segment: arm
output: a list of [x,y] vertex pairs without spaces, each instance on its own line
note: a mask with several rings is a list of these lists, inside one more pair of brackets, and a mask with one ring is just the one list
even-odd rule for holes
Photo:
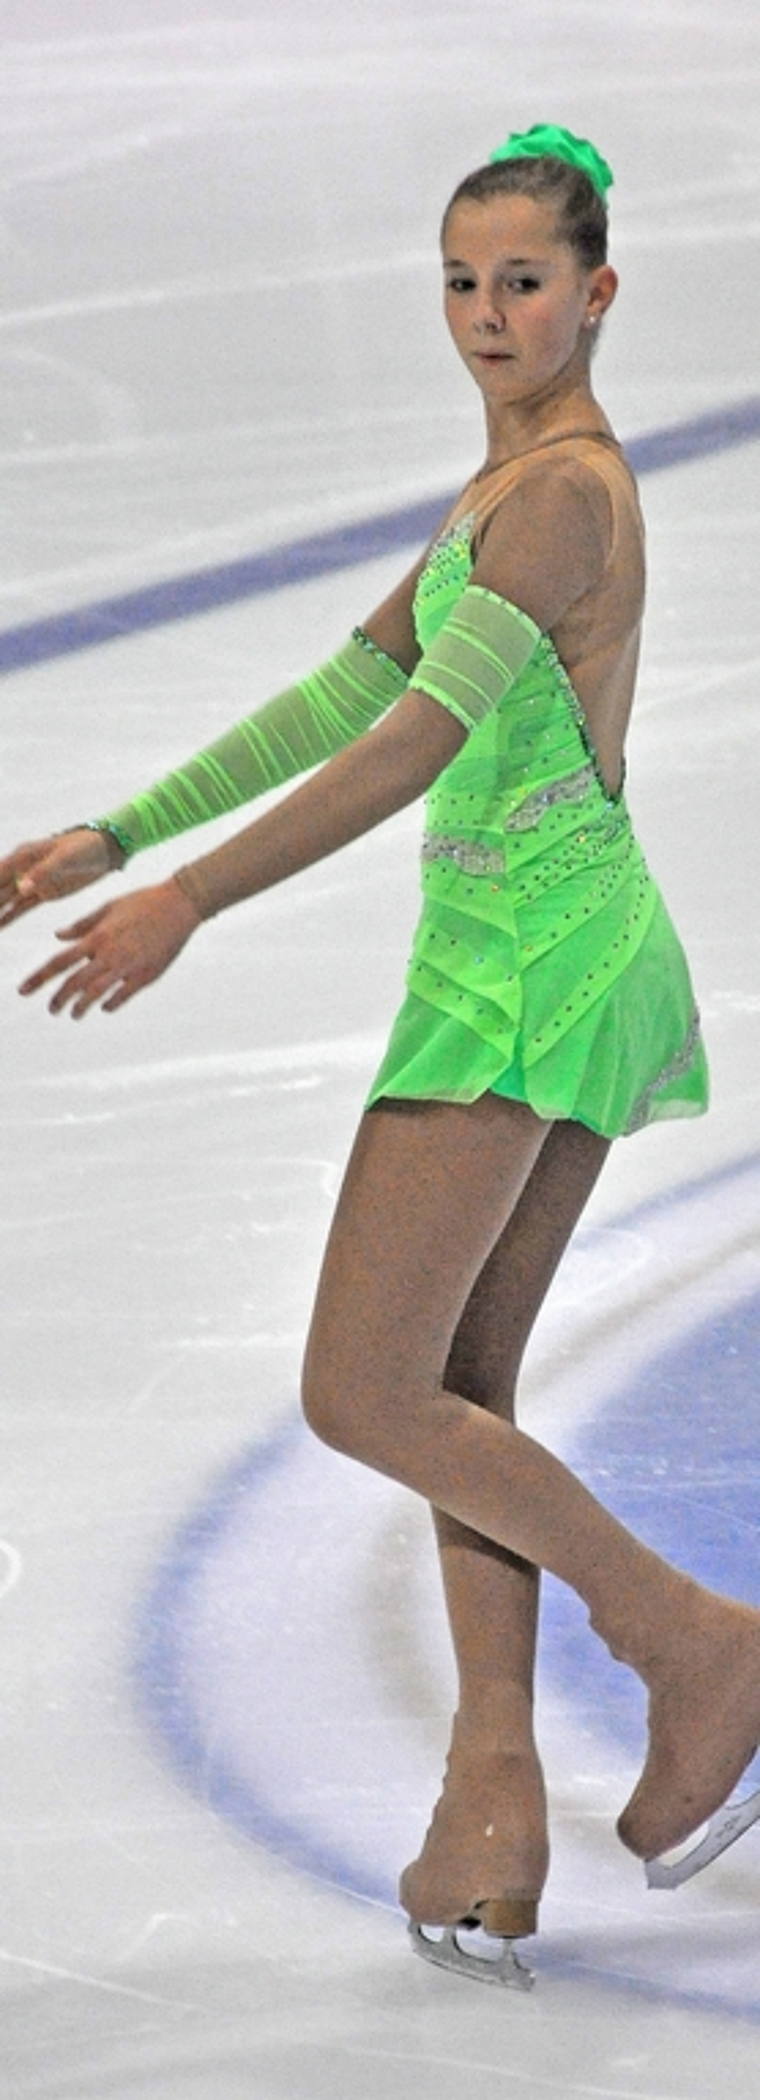
[[111,1013],[164,972],[205,916],[255,895],[325,857],[416,799],[451,759],[464,741],[465,732],[457,719],[424,693],[408,690],[387,721],[331,761],[329,766],[216,850],[165,882],[127,897],[60,931],[67,948],[27,978],[19,989],[28,996],[59,976],[63,980],[49,1004],[55,1014],[69,1005],[74,1018],[80,1018],[96,1003]]
[[306,783],[238,835],[208,855],[179,870],[175,879],[204,919],[260,893],[340,849],[418,798],[451,760],[465,739],[464,727],[425,693],[410,687],[392,713],[372,734],[332,760],[326,775]]
[[404,691],[418,654],[412,618],[413,596],[419,570],[419,563],[336,656],[309,677],[275,697],[147,791],[94,823],[21,845],[0,864],[0,927],[40,903],[78,890],[123,864],[129,855],[228,812],[322,763],[368,730]]
[[328,760],[368,730],[406,689],[406,672],[362,629],[358,627],[340,651],[324,666],[274,698],[177,769],[99,822],[123,845],[127,857],[232,811]]
[[259,893],[323,858],[418,797],[452,760],[470,730],[503,699],[532,656],[541,634],[535,620],[492,590],[475,583],[467,587],[433,643],[416,666],[414,680],[385,721],[332,760],[322,772],[214,852],[199,859],[162,887],[127,899],[65,930],[61,938],[74,944],[27,980],[21,991],[34,992],[55,977],[64,978],[50,1005],[55,1013],[68,1004],[77,1018],[97,1001],[113,1011],[164,969],[201,919]]

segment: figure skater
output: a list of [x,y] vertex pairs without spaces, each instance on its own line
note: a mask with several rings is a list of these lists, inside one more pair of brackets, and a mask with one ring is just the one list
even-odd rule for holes
[[[235,836],[158,884],[104,905],[60,933],[61,949],[21,985],[26,995],[54,982],[51,1012],[115,1011],[163,972],[204,920],[312,865],[426,792],[422,903],[403,1000],[359,1128],[325,1254],[303,1371],[305,1415],[322,1440],[413,1489],[431,1504],[460,1686],[443,1791],[418,1858],[403,1873],[400,1892],[421,1953],[477,1973],[495,1972],[460,1936],[475,1924],[505,1946],[497,1973],[521,1980],[513,1943],[534,1932],[548,1864],[546,1799],[532,1719],[539,1570],[547,1567],[585,1600],[593,1629],[649,1688],[649,1749],[640,1780],[617,1825],[624,1844],[648,1862],[687,1839],[726,1802],[760,1739],[760,1612],[709,1592],[635,1539],[552,1454],[514,1425],[514,1389],[529,1332],[613,1139],[662,1117],[697,1114],[707,1105],[706,1062],[685,955],[632,831],[624,797],[624,745],[634,689],[644,586],[642,526],[633,476],[591,386],[591,354],[618,283],[606,256],[609,167],[591,144],[551,125],[516,134],[456,190],[442,225],[446,315],[455,346],[484,399],[486,454],[426,554],[328,664],[250,716],[159,784],[108,816],[20,847],[0,864],[3,921],[91,882],[132,855],[318,765],[319,770]],[[730,1808],[711,1832],[713,1853],[733,1836]]]

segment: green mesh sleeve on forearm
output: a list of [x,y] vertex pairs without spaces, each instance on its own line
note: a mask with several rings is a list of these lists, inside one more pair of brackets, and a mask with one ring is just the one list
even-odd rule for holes
[[231,811],[324,761],[368,730],[408,686],[406,673],[357,629],[346,644],[327,664],[275,697],[156,784],[97,822],[111,828],[129,854],[147,848]]
[[507,693],[531,657],[541,637],[541,630],[527,614],[496,594],[477,585],[468,585],[415,669],[410,683],[439,701],[470,730],[483,720]]

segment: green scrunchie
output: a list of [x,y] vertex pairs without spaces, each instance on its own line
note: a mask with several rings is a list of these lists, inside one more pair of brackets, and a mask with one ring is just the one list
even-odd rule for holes
[[502,146],[495,149],[489,157],[491,162],[523,157],[539,157],[550,155],[582,170],[588,177],[599,195],[606,201],[606,192],[614,181],[612,170],[590,141],[577,137],[566,129],[550,124],[537,124],[524,133],[512,133]]

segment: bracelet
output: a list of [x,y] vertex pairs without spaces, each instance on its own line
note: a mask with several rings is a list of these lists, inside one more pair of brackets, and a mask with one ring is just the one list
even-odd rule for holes
[[109,860],[109,867],[122,868],[134,850],[134,841],[127,832],[122,832],[122,826],[112,822],[108,817],[82,817],[81,823],[68,823],[57,836],[68,839],[72,832],[100,832]]
[[99,832],[103,841],[111,869],[121,870],[133,849],[132,842],[126,842],[126,832],[118,832],[118,827],[105,821],[105,817],[82,817],[79,823],[67,823],[61,832],[56,833],[57,838],[71,838],[71,832]]
[[128,834],[109,819],[85,820],[78,825],[67,827],[71,831],[82,829],[92,830],[103,837],[107,849],[109,866],[113,870],[122,871],[126,861],[135,851],[134,843]]

